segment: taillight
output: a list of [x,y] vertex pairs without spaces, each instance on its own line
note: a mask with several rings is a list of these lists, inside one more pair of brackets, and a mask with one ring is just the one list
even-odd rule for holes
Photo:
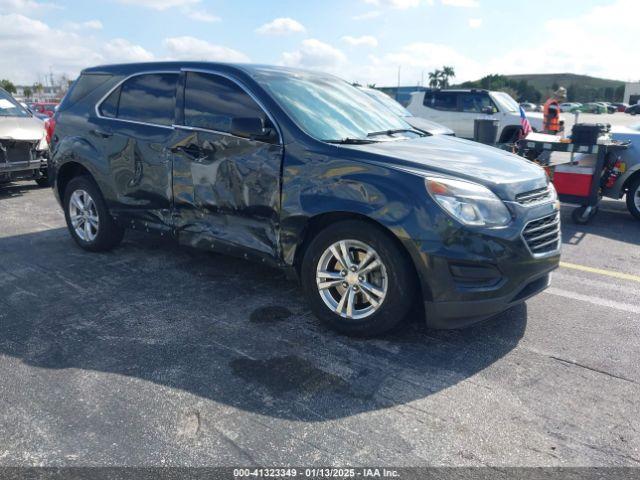
[[45,121],[45,125],[46,139],[47,143],[50,144],[54,134],[56,125],[56,122],[54,118],[50,118]]

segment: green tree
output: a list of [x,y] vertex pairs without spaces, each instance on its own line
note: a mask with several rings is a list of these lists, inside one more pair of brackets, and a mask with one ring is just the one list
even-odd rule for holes
[[440,77],[441,77],[440,81],[443,88],[445,88],[449,86],[449,80],[455,77],[455,71],[453,67],[447,66],[443,66]]
[[24,97],[27,98],[31,98],[33,94],[33,93],[30,87],[26,87],[24,90]]
[[1,87],[9,93],[11,94],[15,94],[17,90],[15,86],[11,81],[6,79],[2,79],[1,81],[0,79],[0,87]]
[[434,88],[439,87],[440,83],[441,75],[442,72],[437,69],[432,72],[428,73],[429,82],[429,86]]

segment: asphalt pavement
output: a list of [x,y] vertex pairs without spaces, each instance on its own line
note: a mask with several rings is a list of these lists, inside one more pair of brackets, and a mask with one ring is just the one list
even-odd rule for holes
[[607,200],[589,226],[572,225],[569,206],[563,206],[563,265],[555,274],[550,290],[481,325],[458,331],[428,331],[417,318],[398,333],[371,340],[350,339],[327,330],[307,309],[298,286],[275,270],[241,260],[179,247],[169,240],[128,232],[122,245],[111,253],[89,254],[76,247],[66,231],[63,216],[50,190],[24,182],[0,188],[0,466],[296,465],[483,466],[640,466],[640,223],[627,213],[622,202]]

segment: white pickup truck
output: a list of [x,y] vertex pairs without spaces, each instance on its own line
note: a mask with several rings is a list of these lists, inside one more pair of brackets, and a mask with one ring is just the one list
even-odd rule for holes
[[[518,103],[507,93],[477,89],[449,89],[445,90],[434,90],[420,91],[412,93],[407,109],[413,114],[436,122],[446,126],[453,130],[457,136],[465,138],[474,138],[474,119],[479,118],[491,117],[499,121],[498,128],[498,143],[504,143],[516,140],[521,130],[521,123],[519,107]],[[543,131],[543,114],[534,112],[527,112],[527,117],[534,131]]]

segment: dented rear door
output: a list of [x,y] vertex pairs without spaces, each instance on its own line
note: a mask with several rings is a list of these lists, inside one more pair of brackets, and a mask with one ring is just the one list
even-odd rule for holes
[[182,72],[182,102],[184,108],[171,145],[173,172],[173,223],[181,242],[197,247],[256,257],[277,259],[278,225],[280,201],[281,169],[283,150],[280,141],[266,142],[235,136],[230,133],[231,118],[260,116],[267,125],[272,125],[270,117],[241,84],[223,75],[200,72]]

